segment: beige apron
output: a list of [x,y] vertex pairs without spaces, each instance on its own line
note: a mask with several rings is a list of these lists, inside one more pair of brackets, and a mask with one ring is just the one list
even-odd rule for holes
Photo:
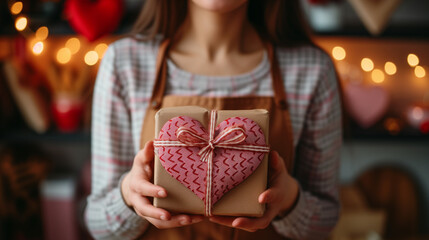
[[[195,105],[211,109],[223,110],[264,109],[268,110],[270,114],[270,133],[269,137],[270,147],[278,152],[284,159],[289,173],[292,169],[294,152],[293,136],[289,114],[287,107],[285,88],[281,77],[281,73],[278,65],[274,50],[271,44],[266,44],[268,55],[271,65],[272,86],[274,93],[274,97],[226,97],[218,98],[195,96],[174,96],[170,95],[164,96],[167,79],[167,67],[166,58],[170,41],[166,40],[160,44],[157,60],[156,77],[150,104],[147,109],[142,128],[140,145],[141,149],[147,142],[154,139],[155,117],[156,112],[161,108],[165,107]],[[188,226],[176,228],[160,230],[151,225],[142,236],[142,239],[158,239],[175,240],[184,239],[188,240],[193,239],[199,240],[216,239],[244,239],[248,240],[255,239],[285,239],[277,234],[271,225],[266,229],[251,233],[245,231],[227,227],[212,223],[205,219],[203,222]]]

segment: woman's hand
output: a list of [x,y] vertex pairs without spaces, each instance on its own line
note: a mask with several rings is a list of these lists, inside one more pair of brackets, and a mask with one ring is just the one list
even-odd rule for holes
[[241,229],[252,232],[268,227],[271,222],[276,216],[284,214],[291,210],[298,197],[299,191],[299,186],[296,180],[288,174],[283,160],[275,150],[271,152],[270,160],[269,185],[271,187],[259,195],[258,199],[259,203],[266,203],[266,210],[263,216],[259,218],[231,217],[224,217],[218,216],[210,217],[210,221],[227,226]]
[[151,183],[153,172],[153,162],[154,154],[153,141],[149,141],[144,147],[135,157],[131,171],[125,176],[121,184],[122,195],[126,204],[133,209],[140,216],[146,219],[156,227],[161,229],[164,228],[170,228],[188,225],[199,222],[203,220],[203,216],[183,215],[184,214],[172,216],[168,211],[163,209],[154,207],[149,198],[153,197],[164,198],[168,195],[164,188],[155,185]]

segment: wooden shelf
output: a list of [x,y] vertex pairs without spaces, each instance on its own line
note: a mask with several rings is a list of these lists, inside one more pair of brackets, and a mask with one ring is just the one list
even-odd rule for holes
[[315,36],[327,36],[350,37],[358,37],[381,38],[388,38],[393,39],[391,38],[404,39],[429,39],[429,23],[424,25],[414,26],[395,26],[387,27],[380,35],[376,36],[371,35],[363,25],[355,26],[350,26],[334,31],[319,32],[315,32]]
[[18,129],[16,130],[11,130],[0,135],[0,144],[14,143],[33,142],[45,142],[54,143],[75,142],[79,142],[85,144],[90,144],[90,139],[91,139],[89,131],[79,130],[75,132],[68,133],[64,133],[53,130],[49,130],[48,132],[41,134],[35,132],[28,129]]

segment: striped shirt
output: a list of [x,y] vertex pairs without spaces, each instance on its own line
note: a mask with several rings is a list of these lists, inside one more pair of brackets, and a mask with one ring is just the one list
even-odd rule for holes
[[[124,38],[110,45],[101,63],[95,85],[93,102],[92,135],[92,192],[89,197],[85,213],[85,219],[89,230],[96,239],[133,239],[142,234],[149,223],[124,204],[119,187],[121,178],[131,168],[134,157],[139,150],[140,134],[146,108],[150,99],[154,83],[156,58],[159,44],[157,40],[143,42],[132,38]],[[294,208],[285,218],[273,220],[272,224],[280,235],[294,239],[322,239],[326,237],[335,224],[339,215],[338,184],[339,157],[342,138],[340,101],[337,81],[333,64],[328,55],[315,47],[303,46],[291,48],[277,48],[276,52],[286,91],[296,150],[294,177],[298,180],[300,187],[300,195]],[[270,63],[265,53],[263,59],[257,67],[246,73],[234,76],[201,76],[184,71],[168,59],[168,80],[166,94],[175,95],[193,95],[217,97],[234,96],[273,96],[270,73]]]

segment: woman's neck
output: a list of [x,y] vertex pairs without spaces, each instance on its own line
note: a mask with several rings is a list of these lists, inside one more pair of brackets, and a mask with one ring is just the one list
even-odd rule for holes
[[231,11],[222,13],[201,8],[189,0],[188,9],[188,15],[182,27],[182,31],[174,47],[176,51],[201,57],[214,62],[231,54],[257,52],[261,47],[261,43],[258,35],[247,19],[247,3]]

